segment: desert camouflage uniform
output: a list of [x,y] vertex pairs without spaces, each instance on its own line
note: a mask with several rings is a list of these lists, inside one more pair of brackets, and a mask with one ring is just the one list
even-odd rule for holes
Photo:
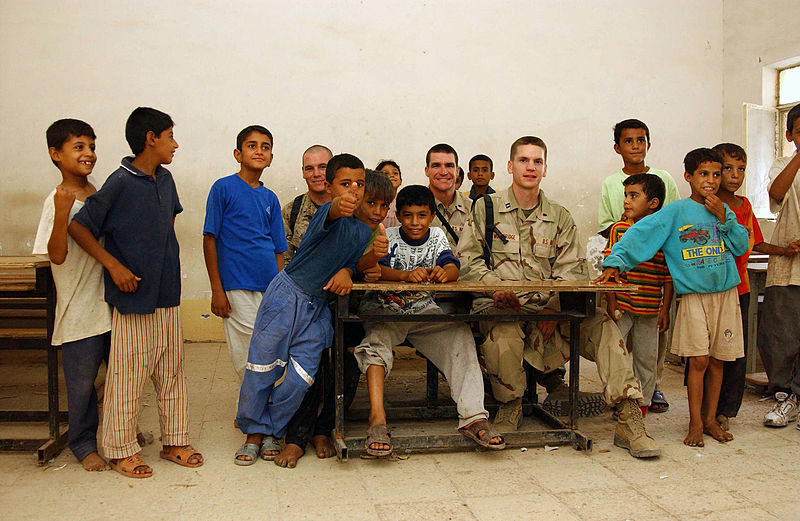
[[297,250],[309,224],[318,207],[310,198],[307,191],[303,196],[301,205],[294,228],[294,233],[291,232],[289,223],[294,197],[282,207],[282,215],[288,248],[284,254],[284,263],[287,265]]
[[[539,205],[526,219],[510,188],[492,195],[496,230],[507,238],[505,245],[496,234],[492,241],[491,271],[481,257],[485,226],[485,202],[479,199],[461,235],[457,250],[461,265],[460,280],[516,280],[540,281],[547,280],[571,280],[582,281],[588,279],[585,260],[577,236],[577,228],[569,212],[546,197],[543,191],[539,191]],[[569,323],[561,323],[549,340],[544,342],[535,322],[481,322],[481,331],[487,340],[479,348],[491,382],[495,398],[502,402],[509,402],[522,396],[526,387],[523,358],[535,368],[546,373],[558,368],[569,359]],[[634,378],[631,356],[625,348],[619,330],[604,310],[598,308],[595,317],[583,321],[581,325],[581,354],[597,363],[599,375],[604,385],[604,398],[612,406],[625,398],[638,399],[642,398],[639,382]],[[525,312],[535,312],[546,308],[559,311],[558,294],[549,292],[516,293]],[[494,306],[491,295],[476,295],[472,307],[473,313],[485,312]]]
[[[461,192],[456,191],[453,201],[449,206],[445,207],[442,202],[436,200],[436,205],[439,211],[445,218],[458,236],[460,237],[464,227],[468,219],[472,201]],[[438,217],[434,216],[431,226],[439,227],[443,230],[450,244],[452,251],[456,251],[457,242],[442,224]]]

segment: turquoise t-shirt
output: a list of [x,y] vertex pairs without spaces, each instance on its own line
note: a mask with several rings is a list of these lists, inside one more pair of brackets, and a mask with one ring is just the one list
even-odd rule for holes
[[603,268],[613,267],[625,272],[652,258],[659,250],[663,251],[677,294],[723,292],[738,285],[740,281],[734,258],[746,252],[749,246],[748,231],[738,223],[735,214],[728,206],[724,204],[726,220],[724,224],[701,204],[688,198],[677,201],[642,219],[633,225],[612,248],[610,254],[603,262]]
[[[605,179],[602,184],[598,213],[598,232],[602,232],[620,220],[624,209],[623,205],[625,196],[623,183],[629,176],[620,169],[616,172]],[[656,175],[664,181],[666,190],[664,206],[672,202],[681,199],[675,181],[669,173],[665,171],[651,167],[647,173]]]

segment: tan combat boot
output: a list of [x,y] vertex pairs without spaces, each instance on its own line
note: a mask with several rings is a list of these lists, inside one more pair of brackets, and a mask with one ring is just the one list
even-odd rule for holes
[[626,399],[616,406],[619,416],[614,435],[614,445],[628,450],[633,457],[642,458],[658,457],[661,453],[660,447],[646,430],[638,403],[634,400],[630,399]]
[[509,402],[501,404],[495,417],[494,424],[495,429],[499,432],[515,432],[518,428],[522,418],[522,399],[521,397]]

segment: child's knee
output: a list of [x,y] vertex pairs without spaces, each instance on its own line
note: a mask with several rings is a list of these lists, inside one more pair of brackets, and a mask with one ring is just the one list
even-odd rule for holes
[[689,358],[690,362],[690,371],[704,372],[708,368],[710,356],[704,355],[702,356],[695,356]]

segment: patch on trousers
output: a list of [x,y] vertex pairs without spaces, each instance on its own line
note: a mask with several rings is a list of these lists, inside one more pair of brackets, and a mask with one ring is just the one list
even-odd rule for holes
[[245,368],[248,370],[255,372],[268,372],[278,366],[282,367],[286,366],[287,362],[279,359],[276,359],[273,363],[264,365],[262,364],[254,364],[247,361]]
[[515,391],[515,389],[513,386],[502,381],[499,375],[494,375],[497,382],[497,383],[511,391]]
[[292,366],[297,374],[306,382],[309,387],[313,384],[314,378],[310,376],[294,358],[290,356],[290,361],[292,362]]

